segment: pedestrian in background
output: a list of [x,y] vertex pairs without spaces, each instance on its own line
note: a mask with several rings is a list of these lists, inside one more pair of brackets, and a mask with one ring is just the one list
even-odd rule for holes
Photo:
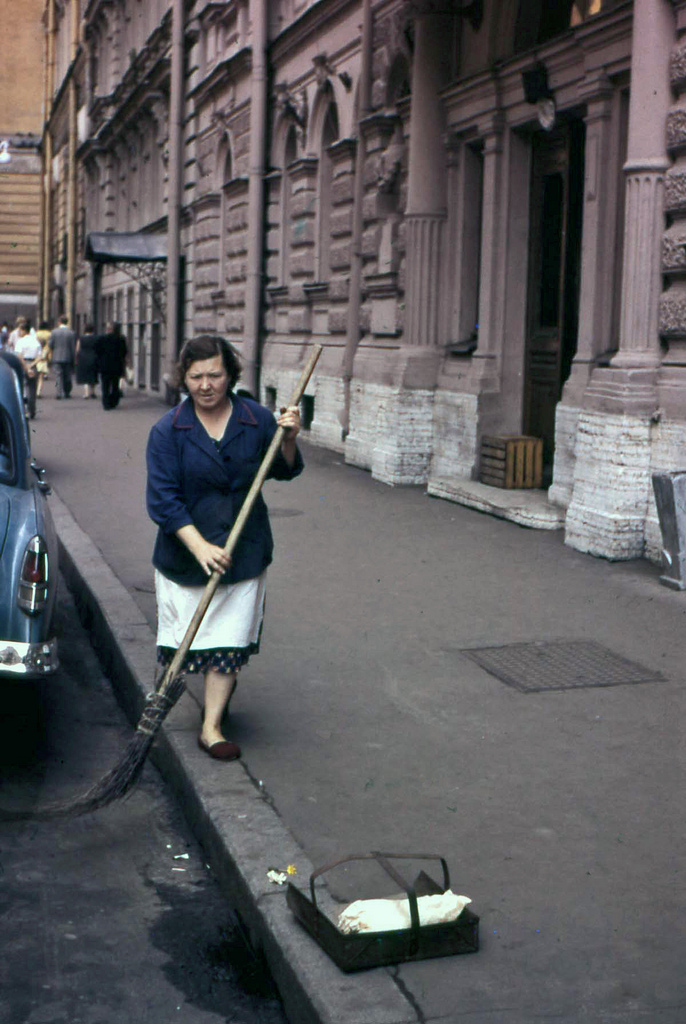
[[41,354],[41,346],[35,331],[31,332],[29,322],[25,322],[19,329],[19,336],[14,349],[14,354],[20,359],[24,373],[24,396],[27,410],[30,419],[35,418],[36,410],[36,399],[38,379],[38,373],[36,367]]
[[97,337],[95,344],[98,370],[100,375],[102,406],[107,410],[115,408],[118,404],[121,396],[120,385],[120,378],[125,374],[127,351],[126,338],[122,335],[119,323],[107,323],[106,328],[106,333]]
[[16,343],[19,337],[20,327],[25,326],[27,322],[26,318],[23,316],[18,316],[15,320],[15,325],[13,331],[9,334],[7,346],[9,351],[14,351]]
[[7,322],[2,322],[2,325],[0,327],[0,351],[6,348],[8,343],[9,337],[9,330]]
[[97,337],[92,324],[87,322],[84,332],[77,341],[76,350],[76,382],[84,387],[83,399],[96,398],[95,387],[97,383],[98,373]]
[[41,346],[41,354],[36,364],[36,370],[38,375],[36,397],[41,399],[44,381],[48,374],[49,370],[51,353],[49,345],[50,335],[50,328],[47,321],[42,321],[36,335]]
[[205,673],[204,710],[198,745],[214,759],[232,760],[240,756],[240,747],[223,736],[221,720],[237,685],[236,673],[258,649],[263,619],[267,568],[272,561],[273,543],[266,504],[259,494],[231,559],[223,547],[278,425],[285,427],[285,435],[269,475],[280,480],[290,480],[302,471],[303,461],[295,440],[299,430],[299,410],[296,406],[285,409],[277,422],[268,409],[233,392],[240,368],[238,357],[226,339],[205,334],[187,342],[180,354],[176,382],[190,397],[162,418],[151,430],[147,450],[148,481],[147,504],[149,515],[159,526],[153,557],[158,615],[158,661],[167,668],[184,636],[209,576],[217,569],[223,575],[180,671]]
[[55,372],[57,399],[70,399],[72,388],[72,376],[74,367],[76,344],[76,337],[74,332],[68,325],[68,317],[64,314],[59,317],[59,326],[50,333],[49,346],[51,353],[51,359]]

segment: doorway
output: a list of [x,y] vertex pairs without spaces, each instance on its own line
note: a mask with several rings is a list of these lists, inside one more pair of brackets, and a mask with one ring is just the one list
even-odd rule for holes
[[532,137],[531,209],[530,228],[527,336],[525,363],[524,415],[524,433],[544,439],[544,487],[552,481],[555,429],[555,410],[575,354],[577,342],[583,200],[584,152],[584,123],[580,120],[570,120],[548,133],[538,133]]

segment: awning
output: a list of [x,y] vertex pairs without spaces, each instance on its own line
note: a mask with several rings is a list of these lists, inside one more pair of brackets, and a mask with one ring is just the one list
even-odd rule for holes
[[131,263],[144,263],[166,261],[167,249],[165,236],[148,234],[137,232],[96,232],[87,234],[85,256],[88,261],[101,264],[122,262]]

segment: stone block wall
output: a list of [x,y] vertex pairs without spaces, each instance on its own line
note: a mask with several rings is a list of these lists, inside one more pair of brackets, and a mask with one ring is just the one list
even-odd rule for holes
[[431,456],[434,390],[412,390],[369,383],[353,383],[350,413],[350,430],[345,447],[346,463],[370,469],[374,478],[391,485],[424,484],[428,481]]
[[197,210],[194,225],[194,278],[195,282],[194,303],[194,331],[212,331],[216,329],[213,296],[219,285],[219,269],[218,250],[220,231],[220,215],[219,202],[205,201],[202,207]]
[[611,559],[630,559],[644,555],[646,525],[651,487],[651,419],[589,411],[580,413],[577,433],[573,496],[567,512],[565,542],[578,550]]
[[433,407],[432,453],[430,472],[431,480],[447,477],[462,477],[471,478],[476,467],[478,459],[477,438],[478,414],[478,400],[476,395],[443,391],[438,391],[435,396]]
[[[314,415],[308,430],[303,430],[303,436],[312,443],[343,453],[344,448],[340,415],[344,403],[343,384],[340,378],[318,373],[311,378],[305,395],[314,402]],[[300,375],[301,369],[284,369],[276,365],[264,367],[261,377],[261,402],[278,410],[289,402]]]
[[556,407],[555,428],[555,453],[553,482],[548,492],[548,497],[550,501],[564,508],[568,507],[571,501],[574,483],[574,472],[576,461],[576,441],[579,418],[581,410],[575,407],[567,406],[560,402]]

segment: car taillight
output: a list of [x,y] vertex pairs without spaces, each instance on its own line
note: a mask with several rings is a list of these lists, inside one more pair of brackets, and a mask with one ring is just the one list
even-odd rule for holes
[[34,536],[27,545],[23,559],[18,589],[17,602],[21,609],[30,614],[39,614],[43,609],[47,601],[48,593],[49,571],[47,547],[42,537]]

